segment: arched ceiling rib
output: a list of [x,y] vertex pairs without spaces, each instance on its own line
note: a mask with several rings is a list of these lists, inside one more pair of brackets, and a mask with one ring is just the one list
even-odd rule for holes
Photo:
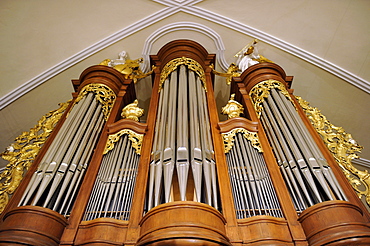
[[[201,0],[168,1],[166,0],[152,0],[167,6],[159,11],[147,16],[136,22],[105,38],[91,46],[84,49],[72,56],[48,69],[0,98],[0,110],[52,77],[97,52],[128,36],[164,19],[181,11],[207,20],[213,22],[244,34],[258,39],[295,56],[300,58],[333,74],[364,91],[370,94],[370,83],[363,79],[328,61],[292,44],[249,26],[240,22],[194,5],[203,1]],[[184,29],[199,31],[197,23],[190,24],[186,26],[168,27],[168,31],[173,31],[181,28]],[[221,66],[225,71],[225,59],[221,57]],[[204,31],[209,34],[212,33],[205,28]],[[163,35],[159,30],[156,35]],[[151,42],[150,37],[147,42]]]

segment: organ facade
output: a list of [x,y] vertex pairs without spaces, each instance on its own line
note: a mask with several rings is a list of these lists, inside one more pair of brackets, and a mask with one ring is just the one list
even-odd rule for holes
[[220,122],[213,89],[215,56],[195,41],[177,40],[164,45],[157,54],[150,57],[152,68],[152,92],[146,122],[139,121],[143,111],[137,103],[134,82],[145,75],[136,67],[127,67],[120,63],[120,69],[99,64],[88,68],[73,83],[75,90],[73,97],[1,215],[0,245],[301,245],[366,245],[370,243],[369,214],[349,183],[335,159],[309,120],[290,87],[292,80],[278,64],[260,61],[240,73],[229,73],[231,100],[222,110],[229,118]]

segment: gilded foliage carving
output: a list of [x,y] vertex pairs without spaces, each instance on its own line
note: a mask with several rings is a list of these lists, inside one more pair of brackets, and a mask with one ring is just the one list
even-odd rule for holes
[[271,79],[265,81],[263,81],[257,84],[250,90],[249,95],[252,100],[253,101],[255,110],[259,118],[263,109],[263,108],[262,104],[266,97],[267,98],[270,94],[270,90],[273,89],[277,89],[281,91],[287,98],[289,100],[294,104],[293,101],[290,96],[284,85],[279,81]]
[[235,137],[236,133],[242,133],[244,137],[250,141],[253,147],[257,149],[259,152],[263,152],[262,147],[259,140],[257,133],[258,132],[251,132],[245,129],[241,128],[236,128],[226,133],[223,133],[222,135],[224,143],[224,147],[225,153],[227,153],[231,150],[234,145]]
[[184,57],[180,57],[182,58],[177,58],[172,60],[166,64],[163,68],[161,73],[159,87],[159,92],[162,88],[163,84],[167,78],[178,66],[182,65],[186,65],[188,68],[196,73],[202,82],[204,88],[206,92],[207,90],[206,85],[205,74],[203,68],[199,63],[192,59]]
[[53,130],[55,126],[68,106],[70,102],[70,101],[60,104],[60,108],[50,112],[42,117],[35,126],[28,131],[23,133],[15,139],[15,142],[8,147],[6,151],[0,154],[3,159],[9,161],[5,169],[0,175],[0,213],[3,211],[8,202],[10,197],[19,185],[25,173],[31,165],[38,153],[44,143]]
[[82,88],[78,96],[74,102],[75,103],[79,102],[88,92],[92,92],[95,94],[95,98],[102,104],[102,111],[104,115],[105,120],[107,120],[109,116],[111,110],[113,106],[116,99],[116,95],[115,95],[114,91],[107,86],[103,84],[92,83],[87,85]]
[[136,153],[140,155],[143,138],[143,134],[139,134],[129,129],[124,129],[115,134],[109,135],[106,145],[106,146],[103,153],[105,154],[109,152],[110,150],[114,149],[115,144],[120,138],[122,136],[125,134],[127,134],[129,138],[128,138],[131,142],[132,146],[136,151]]
[[358,154],[363,148],[352,138],[351,134],[345,132],[344,128],[335,126],[327,120],[325,116],[321,113],[319,109],[310,106],[308,102],[304,100],[300,97],[296,97],[302,108],[316,130],[322,138],[330,152],[332,153],[337,163],[338,163],[349,182],[357,193],[360,199],[364,196],[368,205],[370,205],[370,175],[367,170],[363,171],[359,170],[352,165],[352,159],[359,158]]

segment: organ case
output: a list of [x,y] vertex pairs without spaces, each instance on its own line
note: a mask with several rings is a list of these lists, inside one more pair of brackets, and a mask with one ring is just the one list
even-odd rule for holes
[[76,90],[72,101],[46,142],[3,213],[0,234],[0,244],[5,245],[248,245],[329,245],[368,244],[370,240],[369,215],[317,133],[313,128],[289,88],[290,79],[279,65],[272,63],[260,63],[252,66],[231,82],[231,94],[235,95],[233,101],[243,107],[239,114],[230,116],[228,120],[220,122],[213,90],[212,66],[215,62],[215,55],[211,55],[198,43],[187,40],[177,40],[164,45],[157,54],[150,57],[154,67],[152,92],[146,123],[140,123],[130,114],[121,119],[121,111],[140,112],[137,106],[133,78],[104,65],[91,66],[73,83]]

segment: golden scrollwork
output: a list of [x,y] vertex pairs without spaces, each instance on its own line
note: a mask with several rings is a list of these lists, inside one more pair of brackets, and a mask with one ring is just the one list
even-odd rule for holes
[[222,133],[222,135],[224,143],[224,147],[225,153],[228,153],[232,148],[233,147],[236,133],[242,133],[244,137],[250,141],[253,147],[259,151],[259,152],[263,152],[263,150],[258,137],[257,132],[251,132],[243,128],[236,128],[226,133]]
[[140,68],[140,63],[144,62],[143,61],[143,58],[139,58],[134,60],[126,59],[116,60],[106,59],[99,64],[100,65],[108,66],[118,71],[124,75],[125,79],[132,79],[136,84],[138,80],[146,77],[153,73],[153,71],[155,67],[153,66],[151,71],[144,73]]
[[252,100],[253,101],[255,110],[259,118],[263,109],[263,106],[261,105],[265,99],[266,98],[270,95],[270,90],[273,89],[277,89],[281,91],[287,98],[289,100],[295,105],[293,101],[285,87],[280,81],[269,79],[270,80],[263,81],[257,84],[250,90],[249,95]]
[[207,91],[205,75],[204,71],[201,65],[196,61],[192,59],[184,57],[180,57],[182,58],[177,58],[172,60],[165,65],[161,73],[159,87],[159,93],[162,88],[163,84],[167,78],[178,66],[182,65],[186,65],[188,68],[196,73],[202,82],[204,87],[205,91]]
[[9,200],[9,198],[14,192],[19,185],[23,177],[24,172],[29,168],[41,148],[68,106],[70,102],[69,100],[68,102],[59,104],[61,108],[50,112],[42,117],[35,126],[28,131],[23,133],[15,139],[15,143],[11,144],[6,151],[0,154],[1,157],[9,162],[2,173],[0,175],[0,213],[3,211]]
[[238,102],[234,100],[235,96],[235,94],[232,94],[229,101],[228,102],[221,110],[222,114],[227,115],[229,120],[230,119],[233,118],[238,117],[242,114],[244,109],[242,105]]
[[[370,205],[370,175],[367,170],[363,171],[359,170],[352,165],[352,159],[359,158],[358,153],[360,153],[363,148],[352,138],[351,134],[346,133],[342,127],[338,127],[329,122],[319,109],[310,106],[308,102],[297,96],[297,99],[311,123],[322,138],[327,147],[332,154],[350,183],[361,199],[364,195],[367,203]],[[364,189],[360,189],[360,187],[365,187]]]
[[214,64],[210,65],[211,68],[213,73],[216,75],[224,77],[226,77],[226,81],[227,85],[230,85],[233,77],[238,77],[242,74],[238,73],[239,68],[238,67],[235,63],[231,63],[226,73],[219,72],[214,69]]
[[135,148],[137,154],[140,155],[143,138],[144,135],[143,134],[139,134],[129,129],[124,129],[112,135],[109,135],[103,154],[105,154],[107,153],[114,148],[115,144],[120,138],[122,136],[126,133],[129,137],[129,141],[130,139],[133,148]]
[[88,92],[92,92],[95,94],[95,98],[102,104],[102,111],[104,115],[105,120],[107,120],[109,116],[111,110],[113,106],[116,99],[116,95],[112,89],[105,85],[103,84],[93,83],[87,85],[82,88],[78,96],[74,102],[75,103],[79,102]]
[[130,119],[135,121],[139,122],[139,118],[144,114],[144,109],[138,107],[138,100],[136,99],[133,103],[126,105],[122,110],[121,114],[122,118]]

